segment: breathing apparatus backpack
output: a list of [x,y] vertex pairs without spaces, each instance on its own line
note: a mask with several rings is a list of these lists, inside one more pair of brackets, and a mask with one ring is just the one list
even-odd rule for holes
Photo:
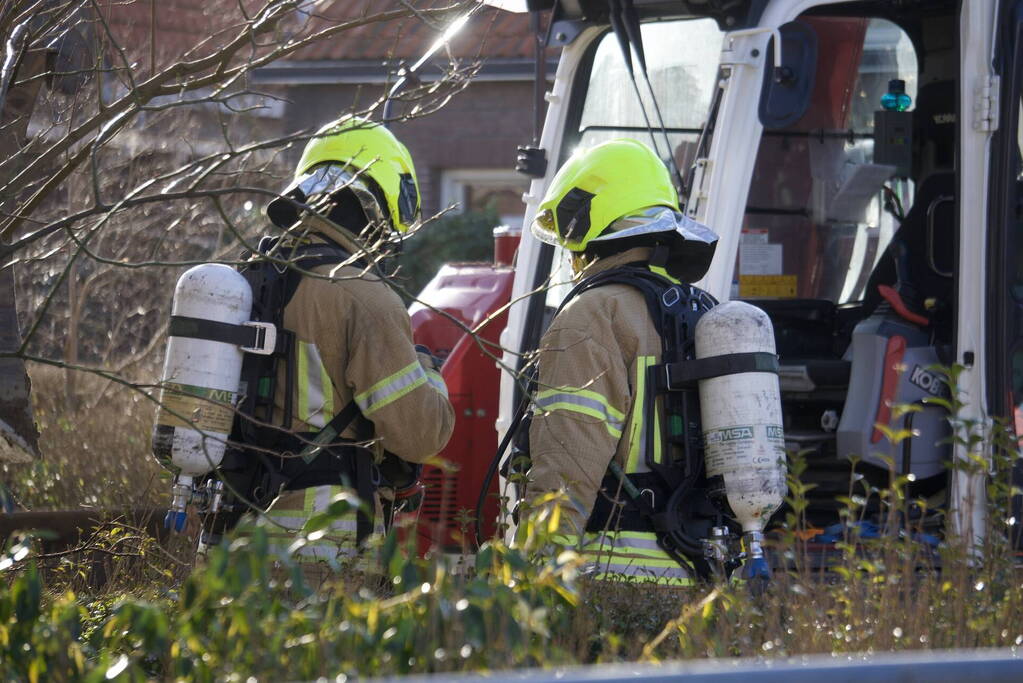
[[[178,473],[172,510],[180,528],[185,504],[192,502],[204,512],[204,541],[209,543],[234,526],[246,510],[265,510],[281,492],[317,486],[343,484],[353,487],[364,504],[357,515],[357,543],[361,543],[372,531],[375,493],[382,482],[399,490],[418,481],[419,467],[387,454],[382,465],[375,465],[372,451],[360,444],[372,437],[372,426],[362,415],[353,399],[318,432],[295,433],[291,431],[296,380],[295,334],[284,327],[284,312],[305,274],[318,266],[351,262],[351,254],[333,243],[305,244],[281,249],[276,238],[264,237],[257,248],[261,258],[252,259],[237,273],[226,267],[199,266],[182,276],[175,294],[175,314],[171,317],[165,382],[184,368],[171,371],[174,344],[198,344],[214,341],[237,357],[240,347],[240,382],[236,382],[240,396],[229,423],[213,431],[229,432],[223,443],[210,442],[207,434],[202,437],[203,459],[189,458],[181,442],[208,425],[183,423],[160,416],[154,435],[154,452],[162,464]],[[207,268],[193,277],[199,291],[205,286],[204,275],[233,277],[236,291],[251,295],[251,307],[241,304],[243,322],[231,323],[180,314],[178,309],[187,275]],[[282,370],[286,387],[282,409],[275,406]],[[355,441],[342,440],[339,435],[353,425],[357,436]],[[165,405],[169,398],[165,387],[161,403]],[[219,450],[211,460],[211,445]]]
[[[621,283],[642,292],[651,320],[662,342],[662,361],[646,370],[643,425],[659,425],[662,458],[658,458],[654,438],[647,438],[642,456],[649,472],[626,474],[613,459],[606,473],[585,531],[653,531],[661,548],[680,565],[707,579],[722,569],[727,574],[740,564],[740,555],[729,553],[722,543],[739,527],[730,517],[727,485],[720,473],[708,475],[702,426],[699,381],[750,372],[777,372],[777,356],[763,352],[734,353],[698,359],[696,349],[696,323],[718,303],[709,293],[687,284],[677,284],[642,265],[628,265],[601,272],[577,285],[563,301],[555,316],[574,298],[594,288]],[[516,485],[519,502],[525,498],[530,461],[528,439],[530,418],[529,397],[535,390],[535,378],[530,379],[527,393],[509,429],[488,474],[485,492],[502,455],[511,444],[512,450],[501,466],[502,475]]]

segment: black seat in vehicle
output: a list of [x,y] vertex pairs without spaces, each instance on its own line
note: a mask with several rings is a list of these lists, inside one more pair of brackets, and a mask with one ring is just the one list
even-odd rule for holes
[[924,302],[931,297],[937,302],[939,308],[930,316],[938,333],[951,334],[956,254],[956,183],[954,175],[956,130],[956,84],[951,79],[927,83],[920,87],[916,108],[913,112],[914,140],[914,176],[918,181],[914,201],[888,247],[882,255],[870,276],[864,295],[863,316],[869,316],[881,302],[878,285],[894,286],[897,279],[896,263],[901,255],[907,281],[903,297],[914,298],[906,304],[916,312],[923,312]]
[[910,309],[922,313],[926,299],[934,299],[939,306],[931,317],[936,329],[950,331],[954,289],[956,222],[956,181],[954,172],[939,172],[928,176],[920,185],[912,206],[870,276],[864,296],[863,315],[868,317],[880,303],[879,285],[895,285],[898,278],[896,264],[901,257],[907,287],[902,291],[905,302]]

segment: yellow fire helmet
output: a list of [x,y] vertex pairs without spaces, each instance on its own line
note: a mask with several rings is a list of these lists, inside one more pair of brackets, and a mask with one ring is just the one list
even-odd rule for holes
[[267,215],[275,225],[286,229],[300,217],[295,202],[303,203],[315,195],[329,194],[341,189],[350,189],[359,200],[369,221],[386,221],[399,233],[406,233],[420,212],[420,196],[413,161],[406,147],[385,126],[354,116],[347,116],[325,125],[307,144],[297,167],[294,180],[281,194],[267,205]]
[[710,265],[719,236],[709,228],[681,213],[677,193],[667,168],[650,148],[633,139],[615,139],[573,154],[553,178],[531,227],[533,234],[542,241],[563,247],[576,253],[587,251],[597,255],[620,252],[636,246],[660,246],[664,249],[659,258],[670,275],[682,281],[693,282],[704,276]]
[[609,141],[574,153],[555,175],[540,206],[532,227],[533,234],[540,240],[578,252],[584,251],[594,239],[601,235],[618,219],[651,207],[660,206],[679,211],[678,197],[667,168],[649,147],[635,140],[622,138]]

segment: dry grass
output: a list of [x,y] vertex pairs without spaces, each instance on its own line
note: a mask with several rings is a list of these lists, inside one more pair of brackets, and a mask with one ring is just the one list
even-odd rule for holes
[[19,504],[26,509],[124,508],[151,507],[167,504],[167,474],[150,455],[150,440],[155,404],[139,392],[88,373],[77,372],[74,395],[68,395],[67,371],[54,367],[35,365],[30,368],[35,415],[40,432],[41,460],[31,465],[12,465],[5,467],[5,477]]

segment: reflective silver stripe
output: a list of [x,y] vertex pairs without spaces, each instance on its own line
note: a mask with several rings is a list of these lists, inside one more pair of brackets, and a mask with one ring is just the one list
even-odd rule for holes
[[628,576],[640,576],[652,578],[665,578],[688,579],[692,577],[690,571],[670,559],[660,560],[643,557],[627,557],[617,556],[591,557],[588,553],[584,553],[584,557],[592,571],[603,573],[610,573]]
[[560,408],[592,416],[603,420],[620,435],[625,423],[612,415],[608,406],[601,401],[574,393],[568,392],[545,392],[538,395],[535,401],[536,407],[543,411],[552,411]]
[[[277,531],[281,533],[299,532],[308,520],[307,516],[278,515],[271,513],[267,513],[268,518],[277,525],[281,525],[270,532]],[[335,520],[326,532],[328,536],[335,532],[347,533],[350,532],[354,533],[357,529],[357,523],[354,514]]]
[[313,498],[312,503],[312,510],[316,513],[327,509],[333,496],[343,491],[342,487],[326,486],[319,486],[311,490]]
[[415,389],[428,381],[426,372],[418,360],[386,378],[369,389],[355,397],[356,402],[366,417],[373,412],[380,409]]
[[294,552],[292,555],[298,558],[318,561],[322,561],[341,557],[344,558],[354,557],[356,554],[354,543],[350,546],[334,546],[330,548],[315,547],[311,545],[307,545]]
[[432,387],[446,398],[448,397],[448,391],[445,383],[440,373],[433,370],[427,370],[426,373],[428,382]]
[[664,554],[663,549],[657,544],[656,537],[651,534],[650,537],[627,537],[620,534],[616,535],[612,534],[600,534],[592,538],[587,537],[583,550],[589,550],[592,548],[606,549],[629,548],[652,551]]

